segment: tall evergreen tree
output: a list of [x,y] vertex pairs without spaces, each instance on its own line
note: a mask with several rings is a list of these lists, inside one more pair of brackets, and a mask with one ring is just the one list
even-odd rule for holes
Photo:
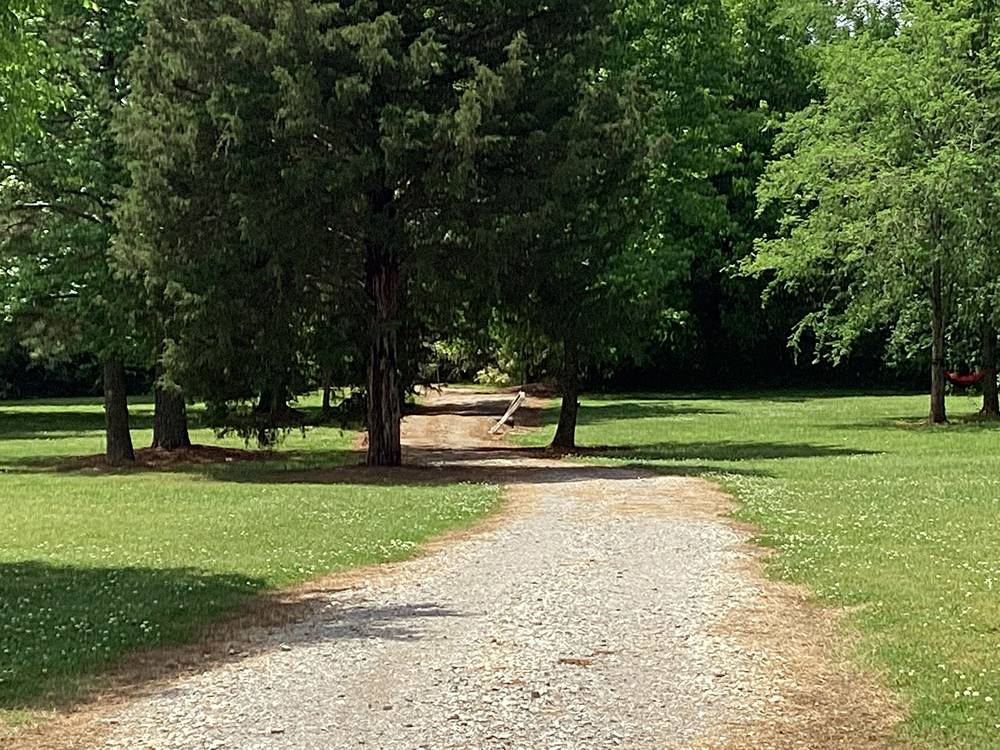
[[[254,386],[280,407],[308,364],[308,320],[335,324],[323,310],[331,295],[351,299],[361,279],[368,312],[369,464],[394,465],[401,461],[398,336],[410,273],[434,262],[448,242],[432,227],[453,221],[474,183],[470,157],[481,145],[481,126],[518,80],[523,42],[517,19],[532,8],[460,2],[418,7],[403,2],[361,2],[345,5],[295,0],[270,3],[187,0],[181,3],[150,2],[147,19],[148,32],[134,65],[135,89],[120,129],[122,143],[131,155],[132,186],[118,215],[121,256],[172,309],[171,370],[185,372],[202,394],[226,400],[244,398]],[[473,260],[456,256],[448,261],[457,266]]]
[[694,257],[717,240],[726,221],[724,204],[708,178],[721,168],[724,147],[722,132],[727,68],[719,54],[727,32],[721,5],[711,0],[693,0],[665,8],[661,3],[594,4],[560,9],[559,34],[553,33],[523,89],[524,133],[510,139],[515,156],[507,161],[524,170],[512,175],[499,193],[510,209],[498,237],[515,251],[502,304],[511,331],[547,354],[545,365],[558,374],[563,400],[553,447],[574,447],[580,380],[586,371],[640,358],[649,344],[672,326],[684,304],[679,295]]
[[624,32],[614,23],[612,3],[580,3],[553,9],[530,38],[534,58],[516,109],[524,115],[512,121],[506,142],[510,150],[504,159],[509,169],[496,170],[494,179],[503,179],[496,193],[505,206],[497,235],[510,251],[501,304],[510,330],[544,345],[548,367],[557,373],[563,399],[554,447],[574,447],[581,373],[585,367],[614,359],[630,343],[624,334],[640,330],[626,316],[645,311],[638,303],[643,290],[628,283],[645,277],[632,275],[638,268],[631,243],[635,235],[635,191],[642,185],[638,168],[642,145],[633,80],[623,62],[627,53]]

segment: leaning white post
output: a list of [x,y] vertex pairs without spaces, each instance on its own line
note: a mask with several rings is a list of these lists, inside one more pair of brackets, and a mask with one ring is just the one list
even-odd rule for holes
[[526,398],[526,392],[521,390],[509,406],[506,412],[503,416],[489,431],[490,434],[497,434],[504,425],[511,417],[523,402]]

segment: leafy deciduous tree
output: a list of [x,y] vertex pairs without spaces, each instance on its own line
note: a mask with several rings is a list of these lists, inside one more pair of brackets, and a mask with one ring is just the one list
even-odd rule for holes
[[914,319],[928,321],[931,367],[931,422],[945,422],[945,328],[953,300],[949,296],[966,263],[970,210],[980,202],[973,186],[985,169],[993,173],[996,76],[991,53],[973,49],[983,20],[958,3],[943,6],[918,2],[899,15],[892,9],[868,5],[863,25],[843,25],[842,33],[823,46],[818,58],[822,99],[787,120],[779,143],[788,153],[770,167],[758,195],[765,206],[775,202],[785,207],[782,236],[760,243],[749,270],[772,273],[775,285],[810,290],[821,306],[801,322],[797,333],[809,330],[816,334],[819,349],[835,359],[844,355],[861,334],[877,325],[889,325],[898,344],[913,348],[929,338],[909,339]]
[[115,277],[107,252],[111,235],[110,208],[121,172],[108,125],[124,94],[122,66],[139,30],[130,1],[123,0],[101,6],[71,3],[23,5],[17,16],[23,30],[21,65],[42,61],[47,88],[30,101],[19,99],[22,116],[36,118],[30,126],[23,124],[0,166],[0,242],[8,317],[17,320],[25,337],[45,356],[84,350],[98,355],[104,364],[107,423],[107,460],[114,465],[134,460],[124,385],[124,359],[142,351],[145,341],[135,331],[142,308],[133,304],[135,293]]

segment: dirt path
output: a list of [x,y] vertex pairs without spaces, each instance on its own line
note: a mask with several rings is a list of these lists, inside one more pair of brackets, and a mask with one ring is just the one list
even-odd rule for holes
[[474,533],[454,536],[424,557],[356,577],[352,585],[319,591],[321,605],[293,624],[246,634],[252,655],[176,680],[93,720],[102,726],[101,746],[115,748],[295,748],[589,749],[594,748],[882,748],[897,716],[889,701],[866,679],[837,656],[845,651],[834,617],[807,606],[798,590],[764,581],[745,530],[726,520],[727,498],[704,480],[589,467],[504,448],[488,436],[489,416],[502,413],[506,397],[447,391],[404,422],[408,459],[423,466],[414,473],[441,472],[444,479],[501,482],[508,486],[509,506],[499,520]]

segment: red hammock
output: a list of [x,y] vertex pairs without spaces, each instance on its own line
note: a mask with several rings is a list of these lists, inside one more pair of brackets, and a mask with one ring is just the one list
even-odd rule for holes
[[953,384],[957,386],[964,387],[980,383],[985,377],[985,373],[981,371],[976,373],[961,375],[956,374],[949,371],[945,371],[945,377]]

